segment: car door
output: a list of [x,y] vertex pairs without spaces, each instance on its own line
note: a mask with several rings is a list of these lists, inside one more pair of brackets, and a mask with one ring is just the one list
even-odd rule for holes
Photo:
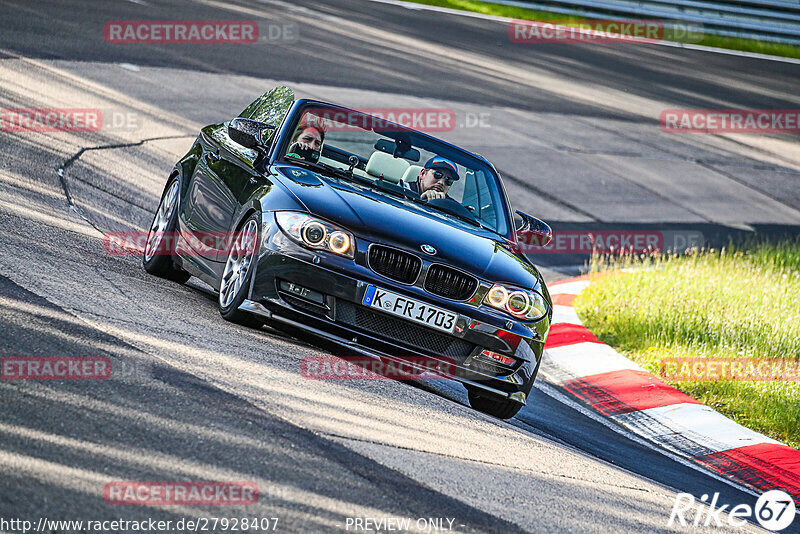
[[[227,123],[204,127],[200,137],[201,153],[187,189],[187,204],[183,226],[187,230],[189,244],[196,253],[208,260],[223,263],[227,260],[229,233],[235,223],[233,217],[239,210],[247,194],[264,179],[253,167],[258,153],[236,143],[228,136]],[[250,118],[271,124],[280,125],[294,101],[294,94],[287,87],[278,87],[262,95],[243,111],[240,117]]]

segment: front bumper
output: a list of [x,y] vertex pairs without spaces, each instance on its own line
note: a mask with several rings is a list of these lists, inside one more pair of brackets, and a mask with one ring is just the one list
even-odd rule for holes
[[[270,214],[265,214],[261,248],[248,298],[239,309],[295,327],[346,347],[356,355],[407,362],[421,358],[440,361],[455,372],[447,375],[471,388],[525,404],[539,367],[549,324],[549,316],[534,323],[522,323],[497,312],[465,302],[456,302],[423,292],[418,288],[394,282],[375,273],[366,266],[364,255],[369,243],[357,239],[356,260],[304,248],[280,231]],[[364,294],[370,284],[458,313],[455,331],[452,336],[361,305]],[[322,298],[307,299],[286,290],[286,282],[321,294]],[[514,365],[507,366],[480,355],[485,350],[514,358]]]

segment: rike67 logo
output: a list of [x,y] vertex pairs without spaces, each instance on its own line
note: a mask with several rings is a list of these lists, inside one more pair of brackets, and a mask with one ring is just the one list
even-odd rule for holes
[[729,505],[717,506],[720,493],[714,493],[713,497],[710,502],[707,494],[702,495],[699,503],[692,494],[685,493],[679,493],[676,497],[668,523],[668,527],[677,523],[683,526],[711,526],[722,527],[726,526],[739,527],[745,526],[748,520],[756,520],[763,528],[773,531],[783,531],[794,522],[796,511],[796,506],[793,498],[785,492],[778,490],[772,490],[766,492],[759,497],[754,508],[746,504],[740,504],[728,509]]

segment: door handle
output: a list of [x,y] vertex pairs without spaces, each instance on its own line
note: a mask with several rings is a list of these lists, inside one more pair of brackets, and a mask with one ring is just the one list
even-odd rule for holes
[[211,163],[215,163],[220,161],[221,158],[218,151],[214,152],[211,152],[207,153],[206,157]]

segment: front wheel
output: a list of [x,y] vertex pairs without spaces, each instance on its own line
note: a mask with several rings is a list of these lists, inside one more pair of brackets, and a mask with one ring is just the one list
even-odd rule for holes
[[220,283],[219,296],[219,311],[223,318],[229,321],[256,328],[263,325],[263,321],[251,314],[238,309],[247,296],[258,246],[258,216],[254,214],[245,220],[237,234],[235,234],[231,244],[231,248]]
[[176,176],[171,179],[166,188],[157,211],[151,225],[143,257],[143,267],[150,274],[185,284],[191,275],[176,266],[173,259],[173,251],[175,243],[175,229],[177,225],[179,199],[180,195],[180,179]]
[[491,396],[488,394],[480,394],[469,388],[468,396],[471,407],[479,411],[500,419],[509,419],[515,416],[522,407],[522,404],[514,400]]

